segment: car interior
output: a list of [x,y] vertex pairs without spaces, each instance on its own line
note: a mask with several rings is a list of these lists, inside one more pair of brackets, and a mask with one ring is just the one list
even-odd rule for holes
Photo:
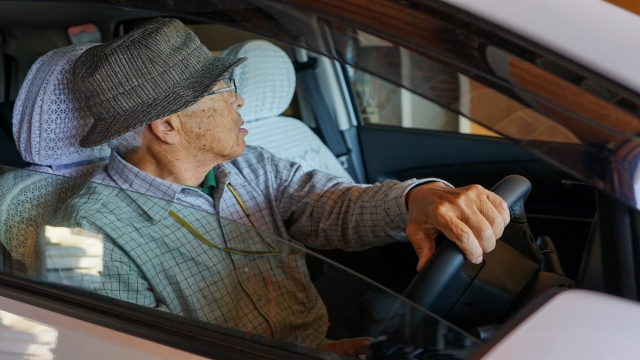
[[[333,261],[395,293],[403,294],[484,342],[515,313],[546,290],[580,285],[595,290],[603,290],[597,274],[598,262],[593,246],[596,193],[594,188],[497,133],[422,96],[372,74],[296,46],[220,24],[205,23],[186,17],[179,17],[214,55],[248,57],[247,63],[232,73],[246,104],[240,111],[249,131],[246,144],[264,147],[278,156],[301,164],[305,170],[317,169],[361,183],[433,177],[443,179],[458,187],[477,184],[496,191],[513,198],[510,205],[523,216],[513,219],[500,247],[492,254],[494,267],[475,267],[456,259],[467,280],[452,272],[447,283],[427,285],[430,280],[416,278],[417,257],[409,243],[398,243],[356,252],[310,249],[313,253]],[[109,150],[103,147],[69,161],[69,153],[60,154],[60,159],[44,159],[29,144],[58,142],[59,133],[45,131],[62,125],[33,117],[40,127],[18,131],[25,136],[15,143],[14,106],[22,86],[41,86],[45,78],[27,80],[29,71],[40,57],[54,49],[76,44],[76,52],[87,44],[107,41],[128,32],[161,13],[79,4],[1,1],[0,6],[0,166],[0,195],[3,208],[25,208],[0,220],[2,227],[11,222],[42,225],[76,192],[96,167],[104,164]],[[394,302],[367,281],[356,286],[339,271],[322,261],[308,261],[308,271],[329,312],[330,324],[326,338],[335,339],[369,335],[368,318],[383,322],[379,314],[388,312]],[[25,241],[8,240],[17,234],[2,228],[3,269],[23,274],[35,271],[38,235],[19,232]],[[431,69],[433,85],[448,97],[461,99],[473,85],[454,75],[455,71],[443,67]],[[402,52],[395,47],[363,32],[358,37],[372,55],[383,53],[395,61],[402,61]],[[494,282],[492,275],[505,272],[521,274],[520,278]],[[73,118],[88,121],[71,107],[58,119]],[[46,109],[46,99],[33,96],[29,103]],[[45,172],[40,176],[10,170],[27,168]],[[66,70],[61,67],[53,77],[63,85]],[[418,302],[426,294],[448,294]],[[19,150],[33,154],[27,160]],[[79,180],[49,176],[59,174]],[[75,148],[73,144],[62,144],[65,149]],[[521,175],[501,183],[509,175]],[[44,190],[46,195],[32,195]]]

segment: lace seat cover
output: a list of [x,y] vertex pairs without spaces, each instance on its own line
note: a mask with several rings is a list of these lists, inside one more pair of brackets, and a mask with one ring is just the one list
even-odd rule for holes
[[77,192],[83,182],[72,178],[87,179],[108,160],[109,150],[106,145],[89,149],[82,148],[78,145],[80,139],[92,123],[92,119],[85,108],[78,101],[71,84],[70,72],[75,59],[84,51],[95,44],[68,46],[51,51],[39,58],[29,71],[17,98],[13,114],[13,134],[18,148],[24,160],[35,164],[27,170],[12,171],[0,177],[0,241],[11,254],[14,260],[18,260],[26,266],[28,272],[32,273],[42,264],[38,264],[38,243],[43,235],[44,226],[63,204]]
[[24,160],[34,164],[50,167],[54,173],[62,171],[69,175],[73,174],[72,168],[78,168],[100,161],[106,161],[110,152],[106,145],[90,148],[80,148],[79,143],[80,139],[88,129],[93,121],[88,111],[81,103],[71,84],[71,69],[78,56],[96,44],[71,45],[51,51],[36,61],[30,70],[17,97],[13,114],[13,133],[16,144]]
[[79,189],[84,182],[67,177],[45,174],[40,172],[27,170],[16,170],[1,177],[0,181],[0,238],[4,246],[11,254],[13,259],[21,261],[31,274],[37,269],[37,245],[44,226],[67,200],[71,198]]
[[351,177],[346,171],[325,144],[302,121],[289,117],[279,116],[287,109],[294,95],[296,81],[294,68],[289,58],[284,51],[266,40],[252,40],[234,45],[223,52],[223,56],[247,57],[247,61],[234,70],[231,76],[235,79],[240,93],[245,100],[245,104],[239,111],[245,121],[244,127],[250,132],[245,139],[247,144],[263,147],[279,157],[299,163],[305,171],[316,169],[342,177]]

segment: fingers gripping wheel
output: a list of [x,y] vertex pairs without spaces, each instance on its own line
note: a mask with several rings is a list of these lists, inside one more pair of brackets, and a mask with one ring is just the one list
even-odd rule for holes
[[[468,286],[468,284],[452,285],[452,280],[461,273],[468,277],[474,276],[478,274],[483,265],[475,265],[467,261],[461,250],[451,240],[442,242],[434,254],[425,265],[404,293],[404,297],[439,315],[443,316],[452,308],[447,306],[447,310],[442,310],[438,303],[450,304],[455,303]],[[512,223],[523,224],[528,231],[524,209],[524,203],[531,190],[531,184],[526,178],[516,175],[510,175],[495,185],[491,190],[505,200],[509,208]],[[521,238],[514,241],[509,241],[517,244],[506,243],[528,258],[539,264],[543,260],[537,261],[539,252],[536,248],[532,250],[528,244],[521,245]],[[453,286],[458,291],[442,292],[445,288],[450,289]],[[502,240],[506,242],[504,234]],[[490,260],[485,257],[486,261]]]
[[[404,293],[405,298],[423,307],[459,328],[467,331],[502,323],[517,306],[524,294],[528,293],[527,287],[537,279],[543,258],[533,239],[529,230],[523,205],[531,190],[531,182],[520,176],[510,175],[490,189],[508,204],[511,219],[502,236],[496,243],[494,250],[484,255],[484,261],[477,265],[467,261],[461,250],[451,241],[444,239],[439,247]],[[441,323],[429,315],[412,315],[404,316],[405,321],[396,321],[398,317],[391,317],[381,326],[380,335],[371,344],[367,353],[367,360],[411,358],[422,359],[459,358],[454,347],[438,347],[433,345],[443,343],[430,335],[442,333]]]

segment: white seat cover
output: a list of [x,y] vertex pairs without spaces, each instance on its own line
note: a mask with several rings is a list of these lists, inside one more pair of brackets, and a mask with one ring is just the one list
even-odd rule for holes
[[0,241],[11,254],[13,259],[21,261],[26,267],[28,272],[33,273],[37,268],[37,245],[43,230],[44,226],[60,207],[78,191],[84,182],[69,177],[52,175],[30,170],[16,170],[0,177]]
[[107,145],[88,149],[80,148],[79,141],[91,124],[92,120],[85,108],[79,103],[71,85],[70,71],[75,59],[92,44],[69,46],[51,51],[37,60],[30,70],[17,98],[13,115],[13,131],[17,146],[24,160],[35,164],[28,170],[16,170],[0,177],[0,241],[15,259],[25,264],[29,272],[37,271],[37,244],[42,235],[43,227],[65,202],[77,192],[83,182],[69,177],[46,174],[42,172],[88,179],[110,154]]
[[51,51],[37,60],[30,70],[20,91],[14,107],[13,118],[13,133],[16,144],[24,160],[36,165],[31,169],[52,173],[89,179],[96,167],[91,165],[108,160],[109,148],[105,145],[87,149],[79,146],[80,139],[91,125],[92,119],[85,107],[81,103],[71,84],[71,68],[77,57],[94,44],[68,46]]
[[350,177],[340,163],[322,141],[301,121],[290,117],[278,116],[287,109],[294,95],[296,81],[294,68],[289,58],[284,51],[271,43],[263,40],[253,40],[237,44],[224,51],[223,56],[247,57],[247,61],[233,71],[232,76],[236,81],[240,93],[245,100],[245,104],[239,111],[246,123],[244,127],[249,130],[249,134],[245,139],[247,144],[263,147],[279,157],[299,163],[306,172],[316,169],[342,177]]

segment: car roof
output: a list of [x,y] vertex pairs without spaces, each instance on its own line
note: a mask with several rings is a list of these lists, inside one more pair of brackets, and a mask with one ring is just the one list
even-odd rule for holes
[[640,93],[640,72],[636,63],[640,57],[640,44],[636,35],[640,33],[640,16],[623,8],[605,1],[597,0],[545,0],[523,1],[499,0],[442,0],[522,36],[583,65],[635,91]]

